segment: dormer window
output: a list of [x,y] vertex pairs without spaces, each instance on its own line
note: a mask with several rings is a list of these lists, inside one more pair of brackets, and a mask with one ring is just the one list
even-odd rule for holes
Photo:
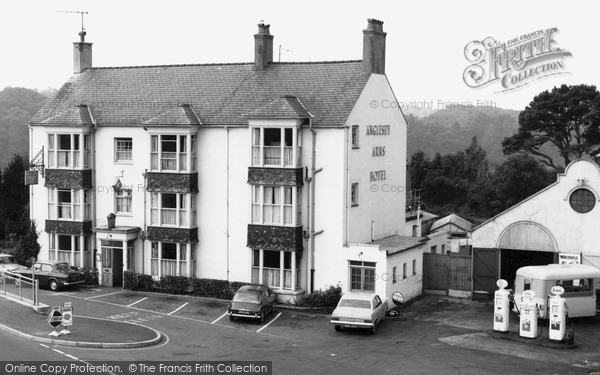
[[177,172],[196,171],[196,135],[177,135],[165,134],[163,135],[151,135],[151,171]]
[[252,129],[252,165],[262,167],[296,167],[300,164],[299,159],[300,155],[299,142],[297,128],[287,127],[258,127]]

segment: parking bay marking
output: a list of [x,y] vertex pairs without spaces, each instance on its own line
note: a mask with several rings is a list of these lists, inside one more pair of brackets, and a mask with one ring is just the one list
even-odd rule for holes
[[218,321],[224,317],[229,313],[227,312],[226,312],[218,318],[212,322],[211,323],[211,324],[215,324]]
[[86,299],[90,299],[99,298],[112,295],[117,294],[123,293],[123,291],[117,291],[119,292],[115,292],[101,295],[99,295],[83,298]]
[[131,307],[147,299],[149,297],[145,297],[141,299],[126,306],[127,307]]
[[184,303],[184,304],[173,311],[167,314],[167,315],[171,315],[175,313],[187,305],[188,305],[189,302],[188,302]]
[[258,333],[265,329],[267,327],[276,320],[282,315],[282,312],[279,312],[277,316],[272,320],[262,327],[256,331]]

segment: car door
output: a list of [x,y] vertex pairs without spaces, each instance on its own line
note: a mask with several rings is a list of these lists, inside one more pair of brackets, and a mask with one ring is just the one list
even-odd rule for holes
[[377,295],[375,295],[373,301],[375,308],[374,314],[377,321],[381,321],[383,317],[383,316],[382,312],[384,307],[382,302],[379,296]]
[[40,285],[47,285],[53,269],[52,265],[43,263],[40,266],[39,272],[37,269],[36,272],[36,276],[40,281]]

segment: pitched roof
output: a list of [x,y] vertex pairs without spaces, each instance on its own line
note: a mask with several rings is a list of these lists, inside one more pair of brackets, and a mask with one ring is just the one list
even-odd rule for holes
[[[178,126],[193,121],[193,117],[177,109],[182,105],[188,105],[203,125],[248,125],[246,116],[254,111],[260,115],[279,113],[283,115],[300,115],[313,114],[313,126],[343,126],[371,74],[362,72],[362,61],[340,61],[336,62],[270,63],[263,71],[256,71],[253,63],[184,65],[102,68],[91,68],[73,76],[63,85],[54,98],[41,108],[31,121],[30,125],[65,125],[61,114],[77,105],[87,105],[98,126],[116,125],[137,126],[144,124],[155,125],[171,121]],[[295,100],[284,96],[294,96]]]
[[434,222],[431,228],[431,232],[432,232],[448,224],[452,224],[467,232],[472,230],[472,223],[453,213],[440,219]]
[[259,108],[251,112],[246,116],[249,118],[294,118],[299,119],[312,117],[312,116],[300,101],[295,96],[285,95],[272,101],[266,105]]

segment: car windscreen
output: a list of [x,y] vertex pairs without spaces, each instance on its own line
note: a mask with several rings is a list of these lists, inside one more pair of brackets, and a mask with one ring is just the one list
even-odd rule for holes
[[8,264],[15,263],[13,258],[11,257],[3,257],[1,258],[0,259],[0,264]]
[[233,301],[236,302],[243,302],[256,303],[260,301],[260,296],[258,293],[246,292],[239,292],[234,295]]
[[66,263],[57,263],[56,265],[56,269],[59,271],[69,271],[70,269],[69,265]]
[[343,307],[360,308],[370,309],[371,307],[370,301],[353,299],[342,299],[339,303],[339,307]]

